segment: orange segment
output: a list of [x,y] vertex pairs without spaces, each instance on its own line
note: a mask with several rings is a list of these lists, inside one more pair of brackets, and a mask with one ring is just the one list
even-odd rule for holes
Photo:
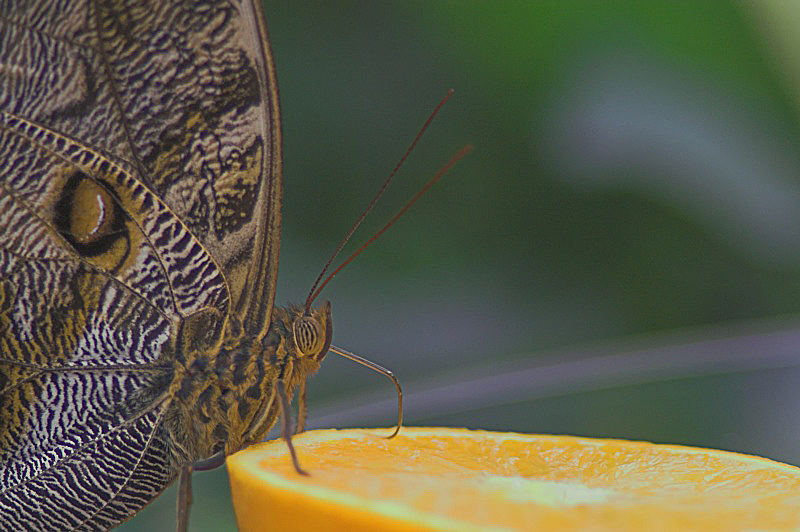
[[800,528],[800,468],[761,458],[722,451],[638,442],[557,436],[502,433],[443,428],[404,428],[396,439],[381,439],[387,430],[322,430],[302,434],[294,439],[301,465],[312,474],[305,478],[294,472],[285,443],[277,441],[253,446],[227,459],[235,511],[240,530],[341,530],[346,532],[384,530],[707,530],[787,530]]

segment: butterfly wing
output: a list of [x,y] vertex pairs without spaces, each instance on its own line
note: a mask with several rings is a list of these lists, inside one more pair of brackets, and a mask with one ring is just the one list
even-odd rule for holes
[[[280,146],[276,91],[262,14],[252,2],[62,2],[0,1],[0,218],[0,529],[93,529],[112,526],[139,510],[171,482],[178,469],[176,444],[163,428],[173,363],[180,354],[176,341],[181,322],[200,313],[210,317],[202,342],[219,346],[226,331],[262,334],[269,322],[274,294],[280,219]],[[101,214],[97,234],[84,231],[92,212]]]
[[[98,41],[124,129],[120,139],[103,143],[105,148],[126,159],[135,165],[143,180],[189,228],[219,264],[229,286],[233,316],[238,317],[246,332],[260,336],[269,324],[269,313],[273,306],[279,245],[281,192],[281,152],[277,89],[262,11],[255,2],[184,1],[144,3],[137,0],[126,2],[97,2]],[[93,141],[109,138],[102,134],[93,136]]]

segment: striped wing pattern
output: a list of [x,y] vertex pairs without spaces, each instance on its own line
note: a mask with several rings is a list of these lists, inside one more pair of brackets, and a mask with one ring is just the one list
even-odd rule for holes
[[[280,161],[277,100],[262,15],[251,1],[168,2],[65,0],[0,0],[0,530],[108,529],[133,515],[169,485],[186,459],[163,425],[171,410],[169,391],[181,347],[176,340],[183,320],[197,314],[214,317],[203,340],[210,348],[221,346],[225,330],[260,335],[269,324],[274,293],[280,217]],[[116,222],[100,244],[86,244],[72,231],[82,216],[81,186],[110,197],[105,215]],[[257,284],[257,299],[245,288]]]

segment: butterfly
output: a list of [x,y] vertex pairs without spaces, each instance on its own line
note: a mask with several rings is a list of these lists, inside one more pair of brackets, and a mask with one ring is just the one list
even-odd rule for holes
[[295,392],[302,396],[306,376],[317,370],[333,336],[330,306],[274,308],[281,221],[281,135],[277,86],[264,16],[256,0],[147,2],[115,0],[5,0],[0,3],[0,480],[0,529],[83,530],[110,528],[136,514],[181,474],[186,480],[196,462],[227,455],[263,438]]

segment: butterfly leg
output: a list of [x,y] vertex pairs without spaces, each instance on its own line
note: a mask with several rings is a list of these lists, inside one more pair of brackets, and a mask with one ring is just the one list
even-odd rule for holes
[[305,427],[307,411],[306,391],[307,389],[305,380],[301,380],[298,385],[299,390],[298,393],[298,416],[294,434],[299,434],[305,431]]
[[191,478],[193,467],[190,465],[182,468],[179,474],[178,485],[177,507],[176,532],[187,532],[189,513],[192,497],[191,490]]
[[294,447],[291,440],[292,435],[291,410],[290,404],[286,393],[285,386],[283,381],[278,381],[276,388],[278,397],[280,401],[282,413],[282,436],[285,440],[289,449],[294,467],[298,474],[305,475],[309,475],[300,467]]
[[218,468],[224,464],[226,457],[224,449],[206,459],[195,462],[192,467],[192,471],[206,471]]

